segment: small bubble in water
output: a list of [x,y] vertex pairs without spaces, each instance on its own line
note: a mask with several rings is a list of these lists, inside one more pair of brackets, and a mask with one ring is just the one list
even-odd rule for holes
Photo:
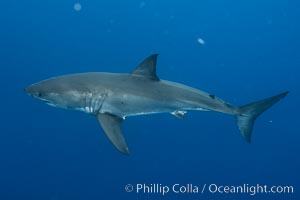
[[139,7],[142,8],[143,8],[147,5],[146,4],[143,0],[142,3],[141,1]]
[[198,44],[203,45],[205,44],[205,42],[202,38],[198,38],[197,41]]
[[74,9],[75,11],[79,11],[83,8],[82,7],[80,3],[75,3],[74,5]]

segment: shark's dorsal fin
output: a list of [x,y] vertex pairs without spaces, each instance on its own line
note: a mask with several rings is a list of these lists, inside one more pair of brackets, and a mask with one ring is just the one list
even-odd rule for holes
[[142,61],[131,73],[131,74],[136,75],[147,77],[154,80],[159,80],[158,76],[156,74],[156,65],[158,54],[153,54]]
[[117,149],[123,153],[128,155],[129,154],[129,150],[126,143],[125,139],[122,133],[121,127],[122,121],[123,123],[123,118],[107,113],[101,114],[103,113],[99,113],[97,116],[97,118],[99,123],[106,135],[112,143]]

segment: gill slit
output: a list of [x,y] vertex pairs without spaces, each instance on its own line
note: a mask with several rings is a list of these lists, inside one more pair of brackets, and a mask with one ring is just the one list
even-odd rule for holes
[[99,98],[91,92],[86,92],[84,96],[84,106],[83,110],[88,113],[93,114],[101,113],[100,112],[106,99],[108,95],[108,91],[107,90],[104,94],[100,95],[99,94],[100,98]]
[[104,102],[106,99],[108,95],[108,91],[107,90],[104,94],[104,95],[101,102],[99,99],[100,106],[99,104],[99,107],[98,112],[99,114],[102,108],[104,103]]
[[92,96],[93,96],[91,92],[86,92],[84,98],[85,98],[84,103],[85,101],[84,106],[84,108],[83,108],[85,112],[90,113],[91,113],[91,109],[92,111],[91,106],[91,102]]

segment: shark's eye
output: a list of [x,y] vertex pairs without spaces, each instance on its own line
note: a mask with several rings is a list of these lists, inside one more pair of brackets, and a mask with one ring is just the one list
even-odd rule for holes
[[42,97],[42,93],[40,92],[38,92],[37,95],[38,97]]

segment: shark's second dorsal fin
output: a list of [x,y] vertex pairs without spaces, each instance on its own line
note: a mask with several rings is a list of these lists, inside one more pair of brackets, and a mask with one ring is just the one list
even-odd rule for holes
[[136,75],[147,77],[154,80],[159,80],[158,76],[156,74],[156,65],[158,54],[153,54],[142,61],[131,73],[131,74]]

